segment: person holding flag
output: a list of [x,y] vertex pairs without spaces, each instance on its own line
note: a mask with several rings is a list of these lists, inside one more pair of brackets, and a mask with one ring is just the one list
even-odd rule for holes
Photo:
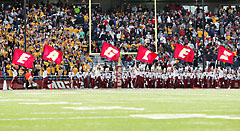
[[51,83],[48,81],[48,74],[49,74],[47,70],[46,71],[46,66],[44,67],[42,67],[44,71],[43,72],[43,76],[42,85],[42,89],[48,88],[47,87],[47,85]]
[[13,74],[13,78],[11,82],[11,86],[7,88],[10,90],[13,90],[13,87],[15,83],[22,84],[24,83],[22,81],[21,83],[18,79],[18,71],[17,71],[19,67],[16,65],[15,64],[12,68]]

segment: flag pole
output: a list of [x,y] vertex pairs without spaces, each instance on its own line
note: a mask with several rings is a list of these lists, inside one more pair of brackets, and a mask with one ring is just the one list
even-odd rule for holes
[[154,6],[155,10],[154,8],[155,12],[155,51],[157,54],[157,4],[156,0],[154,0]]
[[[204,51],[201,53],[204,53],[205,44],[204,41],[205,43],[204,38],[205,32],[204,34],[205,30],[205,21],[204,8],[204,0],[202,0],[202,6],[203,20],[203,34],[202,38],[203,40],[203,44],[202,49],[203,47],[202,51]],[[203,71],[205,71],[205,54],[203,54],[202,58],[203,56]]]
[[[26,0],[24,0],[24,50],[26,53]],[[26,83],[27,82],[25,76],[24,79],[24,83]],[[26,73],[26,69],[23,74],[24,77]],[[28,87],[23,87],[26,88]],[[24,85],[23,84],[23,86],[24,86]]]
[[90,56],[92,52],[91,51],[91,29],[92,31],[91,26],[91,22],[92,24],[91,17],[91,0],[89,0],[89,54]]
[[26,53],[26,0],[24,0],[24,50]]
[[120,53],[118,62],[118,66],[122,65],[121,64],[121,60],[122,54]]

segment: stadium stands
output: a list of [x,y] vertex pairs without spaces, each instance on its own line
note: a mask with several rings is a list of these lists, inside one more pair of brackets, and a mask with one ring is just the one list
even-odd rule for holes
[[[158,29],[157,35],[158,41],[158,56],[154,63],[162,69],[175,66],[180,69],[190,66],[194,68],[199,67],[206,60],[206,67],[219,67],[229,69],[238,69],[239,67],[240,25],[240,13],[239,8],[234,10],[230,8],[225,9],[220,8],[212,12],[204,12],[198,7],[194,14],[184,9],[181,5],[173,6],[166,5],[163,10],[159,10],[157,15]],[[96,69],[96,64],[88,54],[89,41],[88,8],[83,6],[80,7],[75,5],[67,6],[48,4],[38,4],[27,7],[27,51],[33,54],[36,58],[33,72],[35,76],[42,76],[43,67],[46,67],[50,75],[68,75],[71,71],[76,75],[77,72],[87,72],[92,69]],[[96,7],[92,9],[92,53],[99,53],[101,48],[102,42],[105,41],[121,49],[122,52],[137,52],[138,46],[141,45],[151,50],[155,51],[154,30],[154,24],[155,20],[153,11],[140,5],[136,6],[129,5],[127,9],[123,11],[116,8],[111,9],[107,11],[102,11],[101,7]],[[24,50],[24,26],[23,22],[24,12],[21,4],[15,5],[2,5],[0,8],[0,21],[1,25],[0,30],[0,67],[0,76],[12,76],[11,63],[14,49],[17,48]],[[58,65],[48,61],[42,60],[41,56],[44,44],[50,45],[59,50],[64,52],[62,64]],[[179,60],[173,58],[175,45],[177,43],[190,47],[194,50],[196,55],[193,63],[189,63]],[[216,61],[217,57],[217,49],[220,44],[236,54],[233,64]],[[128,68],[128,65],[134,66],[135,62],[135,55],[124,55],[122,58],[122,64]],[[20,77],[23,73],[24,69],[20,68],[19,73]],[[205,25],[202,22],[203,16],[205,16]],[[205,39],[204,44],[202,38],[203,34]],[[203,33],[203,25],[206,31]],[[203,54],[205,59],[203,60]]]

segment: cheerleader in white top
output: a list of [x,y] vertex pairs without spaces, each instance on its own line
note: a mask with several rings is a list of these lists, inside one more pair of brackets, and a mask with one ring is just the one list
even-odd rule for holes
[[[69,78],[69,87],[72,88],[73,86],[73,82],[74,72],[70,71],[68,74]],[[71,68],[71,70],[72,70],[72,69]]]
[[173,81],[173,74],[170,66],[169,68],[168,66],[166,75],[167,77],[167,84],[166,82],[167,88],[172,88],[173,84],[172,85]]
[[82,78],[82,74],[80,70],[79,72],[76,73],[77,80],[77,84],[78,88],[82,88],[81,87],[83,84]]
[[203,88],[203,80],[202,82],[203,78],[202,80],[203,77],[202,68],[199,68],[198,73],[196,75],[197,79],[196,77],[197,85],[199,85],[200,88]]
[[183,78],[184,88],[188,88],[188,69],[186,67],[185,70],[183,73]]
[[231,68],[229,71],[228,69],[227,78],[227,84],[226,88],[229,88],[230,90],[232,82],[233,78],[233,76],[231,72]]
[[217,85],[215,85],[219,88],[223,88],[224,78],[224,70],[222,70],[219,66],[218,71],[218,76]]
[[179,77],[179,72],[174,65],[173,70],[173,74],[172,72],[173,78],[173,82],[174,88],[179,88],[179,82],[178,75]]
[[162,78],[162,88],[167,88],[167,84],[166,84],[168,77],[166,73],[166,68],[163,69]]
[[13,86],[15,83],[22,84],[23,84],[23,82],[19,82],[18,77],[18,71],[17,71],[19,67],[16,65],[13,67],[12,66],[13,74],[13,78],[11,82],[11,86],[7,88],[9,88],[9,90],[13,90]]
[[156,80],[157,86],[155,87],[160,88],[161,88],[161,79],[162,75],[161,71],[161,67],[157,67],[157,73],[156,78],[157,76]]
[[190,88],[194,88],[195,83],[194,79],[195,81],[195,72],[194,72],[192,67],[190,68],[191,72],[189,73],[190,77]]

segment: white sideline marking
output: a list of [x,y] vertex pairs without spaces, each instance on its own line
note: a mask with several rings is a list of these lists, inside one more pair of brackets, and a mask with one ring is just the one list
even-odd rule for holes
[[111,110],[116,109],[131,110],[144,110],[144,108],[128,108],[117,106],[114,106],[110,107],[63,107],[63,109],[67,109],[80,110]]
[[233,119],[240,120],[240,117],[223,116],[221,115],[214,115],[198,114],[145,114],[143,115],[130,115],[130,117],[138,118],[142,118],[157,119],[172,119],[187,118],[201,118],[216,119]]
[[0,99],[0,102],[4,102],[15,101],[40,101],[37,99]]
[[76,92],[57,92],[59,93],[55,92],[51,92],[53,93],[14,93],[16,94],[20,95],[18,94],[23,95],[45,95],[52,94],[50,95],[55,94],[80,94]]
[[75,112],[54,112],[50,113],[46,112],[37,112],[33,113],[29,113],[32,114],[73,114]]
[[51,105],[64,104],[78,105],[81,105],[83,103],[76,103],[62,102],[47,102],[45,103],[17,103],[20,104],[33,105]]
[[109,116],[105,116],[107,117],[72,117],[60,118],[23,118],[9,119],[0,119],[0,121],[13,121],[14,120],[18,121],[27,120],[56,120],[57,119],[57,120],[72,119],[114,119],[118,118],[116,119],[123,118],[130,118],[127,116],[113,116],[115,117]]
[[125,102],[98,102],[101,103],[110,103],[108,104],[117,103],[127,103]]

